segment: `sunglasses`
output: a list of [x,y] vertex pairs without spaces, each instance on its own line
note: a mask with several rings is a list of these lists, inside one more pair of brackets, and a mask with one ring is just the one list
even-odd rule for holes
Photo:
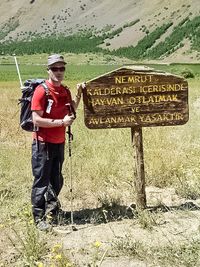
[[54,72],[60,71],[63,72],[65,71],[65,67],[51,67],[50,70],[52,70]]

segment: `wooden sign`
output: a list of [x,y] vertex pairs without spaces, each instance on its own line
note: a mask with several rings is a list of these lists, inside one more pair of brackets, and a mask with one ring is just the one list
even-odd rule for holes
[[189,119],[188,96],[188,84],[186,80],[178,76],[168,73],[156,71],[147,67],[135,66],[126,66],[91,80],[87,84],[86,89],[83,94],[85,121],[86,126],[91,129],[112,128],[157,126],[180,125],[185,124]]

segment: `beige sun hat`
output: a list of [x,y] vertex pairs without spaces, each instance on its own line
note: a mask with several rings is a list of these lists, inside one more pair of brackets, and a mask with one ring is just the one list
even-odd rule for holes
[[63,56],[59,54],[52,54],[54,55],[50,55],[48,58],[48,62],[47,65],[50,66],[56,63],[62,62],[60,63],[66,64],[66,63]]

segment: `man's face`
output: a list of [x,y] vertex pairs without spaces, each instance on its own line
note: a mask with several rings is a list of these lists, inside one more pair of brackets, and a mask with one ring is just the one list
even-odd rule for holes
[[62,62],[58,63],[60,62],[56,63],[50,66],[48,71],[49,75],[49,77],[54,81],[58,81],[56,82],[60,81],[61,82],[64,78],[65,69],[65,65]]

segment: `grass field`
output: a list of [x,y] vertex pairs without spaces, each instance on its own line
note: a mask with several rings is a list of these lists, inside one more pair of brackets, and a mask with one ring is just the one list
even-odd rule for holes
[[[30,194],[32,183],[31,165],[30,161],[31,153],[31,134],[22,131],[19,126],[19,112],[18,99],[21,95],[15,65],[0,65],[0,173],[0,227],[2,234],[0,241],[10,249],[7,258],[4,245],[0,245],[0,266],[40,266],[37,262],[42,261],[49,252],[48,248],[31,262],[30,257],[24,256],[28,249],[20,249],[17,254],[19,259],[15,258],[11,243],[8,239],[8,235],[12,240],[17,240],[23,229],[27,229],[27,237],[36,237],[26,242],[38,244],[39,238],[31,228],[27,228],[26,221],[31,219],[30,210]],[[77,118],[72,128],[74,136],[72,144],[72,164],[74,187],[74,208],[78,210],[85,208],[95,208],[103,205],[115,203],[122,205],[129,205],[134,202],[134,189],[133,185],[134,171],[133,150],[131,144],[131,134],[129,129],[90,130],[85,127],[82,102],[77,111]],[[173,187],[181,198],[193,199],[200,198],[200,173],[199,162],[200,140],[200,97],[199,93],[200,73],[200,65],[150,65],[155,68],[178,74],[187,68],[194,73],[195,79],[189,79],[189,96],[190,118],[188,123],[182,126],[166,127],[143,128],[144,148],[146,182],[148,186],[155,186],[161,188]],[[119,65],[68,65],[65,83],[70,86],[74,95],[76,83],[88,80],[120,66]],[[63,170],[65,181],[65,185],[61,194],[61,201],[65,210],[70,210],[69,179],[69,167],[68,153],[66,144],[66,158]],[[46,76],[45,66],[25,65],[21,64],[20,69],[23,80],[30,78],[41,78]],[[56,263],[51,266],[72,266],[66,257],[64,265]],[[59,248],[58,256],[63,253]],[[13,227],[17,235],[12,231]]]

